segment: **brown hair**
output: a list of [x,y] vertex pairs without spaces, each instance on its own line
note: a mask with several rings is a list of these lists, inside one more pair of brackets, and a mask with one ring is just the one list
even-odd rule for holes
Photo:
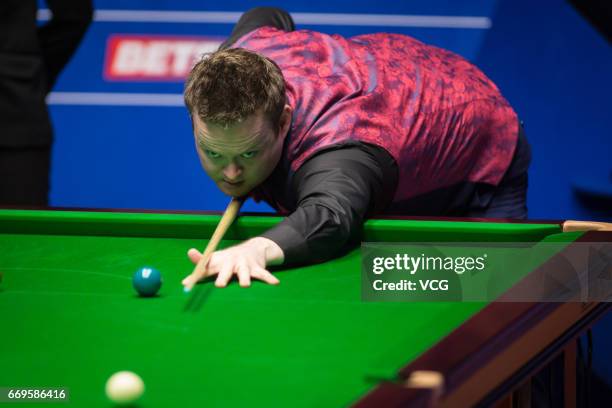
[[192,69],[186,82],[184,94],[185,103],[191,115],[197,114],[202,121],[210,122],[226,126],[241,121],[257,111],[263,111],[268,117],[274,128],[278,129],[281,115],[286,102],[284,78],[280,69],[273,61],[263,55],[240,48],[232,48],[218,51],[205,55]]

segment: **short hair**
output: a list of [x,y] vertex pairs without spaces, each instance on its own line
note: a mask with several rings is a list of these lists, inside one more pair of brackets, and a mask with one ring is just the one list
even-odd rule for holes
[[284,78],[280,69],[274,61],[260,54],[241,48],[230,48],[207,54],[193,67],[186,82],[184,94],[185,103],[191,115],[197,115],[202,121],[209,122],[226,126],[240,122],[256,112],[263,111],[267,116],[275,129],[279,128],[281,115],[286,102],[285,85]]

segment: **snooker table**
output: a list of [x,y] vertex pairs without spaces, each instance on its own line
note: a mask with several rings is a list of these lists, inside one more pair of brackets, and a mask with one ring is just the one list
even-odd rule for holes
[[[576,337],[608,310],[610,302],[545,303],[459,302],[362,302],[360,295],[360,253],[359,248],[326,263],[277,271],[281,285],[271,286],[255,281],[250,288],[242,288],[235,282],[219,290],[210,281],[197,285],[190,294],[183,293],[180,280],[194,269],[185,252],[192,247],[203,249],[219,220],[220,214],[0,209],[0,313],[3,331],[0,340],[0,387],[23,389],[66,387],[71,406],[94,407],[112,406],[103,393],[106,380],[112,373],[126,369],[140,374],[147,390],[137,405],[143,407],[196,406],[336,407],[341,406],[465,406],[498,403],[552,357],[564,351],[571,370]],[[609,242],[611,232],[563,232],[563,222],[528,222],[392,219],[377,219],[366,222],[362,239],[369,242],[436,241],[540,241],[561,235],[570,243],[594,236]],[[281,220],[279,216],[250,214],[240,216],[227,232],[221,248],[259,234]],[[131,286],[131,274],[144,265],[159,269],[165,281],[157,298],[139,298]],[[432,371],[441,374],[444,383],[424,386],[410,382],[419,371]],[[575,398],[575,389],[567,386],[567,398]]]

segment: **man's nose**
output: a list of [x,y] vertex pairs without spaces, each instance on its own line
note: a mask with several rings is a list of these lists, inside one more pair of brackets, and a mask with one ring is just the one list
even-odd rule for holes
[[242,170],[240,166],[239,166],[234,163],[230,163],[225,167],[223,171],[224,177],[226,180],[231,181],[237,180],[241,175],[242,174]]

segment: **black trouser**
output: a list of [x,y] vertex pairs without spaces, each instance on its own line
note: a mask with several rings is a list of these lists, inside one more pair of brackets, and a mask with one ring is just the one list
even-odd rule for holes
[[468,210],[466,216],[476,218],[499,218],[526,219],[528,214],[527,207],[528,168],[531,161],[531,149],[524,133],[522,124],[519,128],[519,135],[515,154],[507,171],[499,185],[493,188],[488,186],[481,185],[476,188],[475,195],[481,193],[490,194],[491,198],[485,208],[476,206]]
[[51,147],[42,147],[12,148],[0,147],[0,205],[13,206],[48,206],[49,179]]

